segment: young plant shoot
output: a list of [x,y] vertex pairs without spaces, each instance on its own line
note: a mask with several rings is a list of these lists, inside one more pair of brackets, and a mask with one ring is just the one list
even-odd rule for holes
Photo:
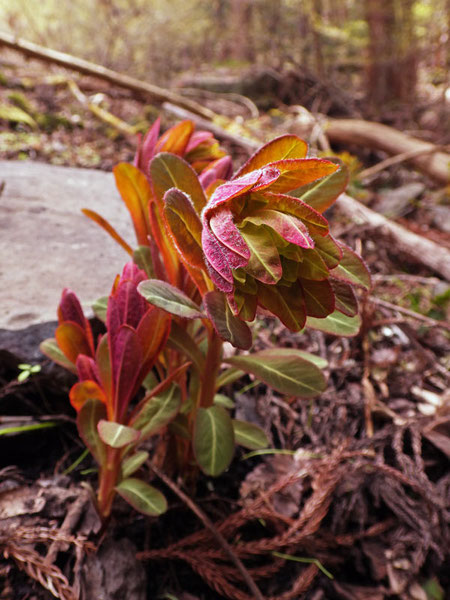
[[332,236],[323,213],[346,188],[346,171],[334,160],[307,158],[307,144],[294,135],[285,135],[265,145],[231,177],[231,161],[210,133],[195,130],[191,121],[182,122],[159,137],[159,120],[140,142],[134,164],[120,163],[114,170],[117,187],[130,213],[138,244],[134,251],[101,216],[86,208],[83,212],[104,228],[132,258],[115,281],[110,296],[99,300],[93,308],[105,324],[106,333],[95,340],[75,294],[64,290],[58,312],[59,323],[54,339],[42,343],[43,352],[79,376],[69,395],[76,412],[79,433],[99,464],[98,511],[105,520],[109,515],[116,492],[144,514],[157,515],[167,508],[163,495],[148,483],[133,476],[148,458],[145,441],[156,435],[152,460],[165,468],[191,477],[199,467],[208,476],[218,476],[229,466],[237,443],[253,451],[268,446],[266,434],[255,425],[231,418],[232,400],[221,393],[221,388],[247,373],[280,393],[310,398],[325,390],[324,361],[300,350],[275,348],[223,357],[224,341],[245,352],[252,348],[252,333],[248,324],[261,316],[276,316],[290,331],[299,332],[306,326],[339,335],[355,335],[361,326],[354,286],[370,288],[370,274],[359,256]]

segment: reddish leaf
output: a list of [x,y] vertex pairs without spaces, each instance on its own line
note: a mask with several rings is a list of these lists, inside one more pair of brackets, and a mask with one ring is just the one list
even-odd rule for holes
[[143,139],[139,144],[138,149],[134,161],[134,165],[146,174],[148,173],[149,164],[155,153],[156,144],[160,130],[160,118],[158,117],[155,121],[152,127],[148,130]]
[[110,359],[110,353],[108,339],[109,341],[109,334],[105,334],[100,339],[97,346],[95,359],[101,384],[108,400],[107,404],[108,406],[108,418],[113,419],[112,391],[113,389],[111,364]]
[[330,282],[335,296],[336,310],[350,317],[356,316],[358,312],[358,302],[352,286],[348,284],[330,277]]
[[335,301],[332,288],[328,280],[317,281],[302,279],[301,284],[303,291],[307,315],[319,318],[325,317],[334,311],[335,307]]
[[213,233],[221,244],[231,251],[231,255],[236,258],[229,265],[234,269],[246,265],[250,257],[250,251],[235,224],[233,215],[230,210],[222,209],[211,216],[209,223]]
[[115,420],[120,422],[123,418],[130,401],[136,392],[139,384],[138,377],[141,367],[142,356],[141,347],[135,330],[127,325],[122,325],[119,330],[111,346],[111,356],[112,370],[114,385],[114,412]]
[[204,253],[207,259],[207,266],[212,280],[217,287],[222,291],[227,292],[231,292],[233,288],[233,278],[231,269],[221,246],[216,239],[210,230],[208,225],[205,225],[202,230],[202,245]]

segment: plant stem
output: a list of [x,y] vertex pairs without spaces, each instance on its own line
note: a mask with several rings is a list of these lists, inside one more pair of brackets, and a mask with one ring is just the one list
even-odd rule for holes
[[106,463],[101,467],[99,477],[99,486],[97,498],[98,502],[98,509],[100,515],[103,521],[108,518],[111,512],[112,505],[115,494],[115,488],[118,479],[121,461],[121,449],[112,448],[108,447]]
[[208,407],[212,405],[216,389],[216,382],[218,373],[222,360],[222,353],[223,343],[213,328],[211,328],[208,333],[208,348],[206,356],[205,364],[201,380],[200,407]]

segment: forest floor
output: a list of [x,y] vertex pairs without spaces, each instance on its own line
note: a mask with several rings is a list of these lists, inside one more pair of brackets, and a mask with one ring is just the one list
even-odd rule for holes
[[[328,390],[313,401],[284,398],[247,378],[232,385],[228,391],[235,399],[237,416],[262,425],[279,453],[247,458],[240,452],[225,475],[217,480],[202,478],[192,496],[238,551],[239,545],[258,541],[244,561],[265,597],[281,599],[441,600],[450,596],[449,550],[450,544],[450,406],[449,383],[450,351],[450,287],[442,277],[414,261],[372,230],[346,219],[334,208],[328,214],[333,233],[363,256],[373,275],[373,290],[360,298],[364,326],[355,338],[339,338],[312,331],[293,335],[271,319],[255,329],[256,348],[265,348],[277,344],[305,349],[327,359]],[[100,552],[92,552],[97,525],[84,483],[96,484],[90,457],[74,463],[83,452],[67,397],[72,379],[43,358],[42,371],[21,382],[17,381],[19,357],[0,351],[0,423],[22,422],[45,413],[61,426],[19,434],[0,435],[0,600],[74,598],[61,573],[90,600],[103,590],[109,600],[250,598],[244,584],[229,562],[215,555],[216,539],[178,498],[165,489],[171,509],[157,520],[144,519],[119,501]],[[93,105],[122,120],[108,123],[80,104],[61,74],[36,63],[7,60],[0,64],[0,154],[3,158],[109,170],[118,162],[132,160],[137,143],[133,130],[145,131],[159,110],[128,92],[87,77],[78,77],[77,84]],[[353,170],[349,193],[413,231],[450,249],[450,233],[440,214],[446,192],[403,163],[381,173],[368,185],[358,180],[358,170],[385,158],[369,149],[351,155],[348,148],[337,149]],[[293,111],[282,105],[252,120],[252,132],[265,140],[285,132]],[[291,527],[296,533],[291,544],[277,546],[276,540]],[[241,147],[224,141],[238,164],[246,154]],[[277,551],[290,555],[290,560],[274,555]]]

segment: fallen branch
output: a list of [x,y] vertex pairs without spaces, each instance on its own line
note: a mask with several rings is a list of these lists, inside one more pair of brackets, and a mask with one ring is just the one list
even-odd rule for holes
[[432,154],[441,150],[446,150],[449,148],[445,146],[438,146],[427,149],[429,150],[417,149],[402,153],[386,159],[362,171],[358,175],[358,179],[363,180],[371,177],[388,168],[409,160],[420,155],[424,156],[428,154]]
[[370,228],[375,229],[384,237],[393,238],[395,242],[394,248],[396,252],[404,252],[420,263],[430,268],[441,275],[450,282],[450,251],[428,239],[412,232],[372,210],[346,194],[342,194],[339,198],[336,204],[337,208],[354,222],[367,224]]
[[27,41],[5,32],[0,32],[0,46],[5,46],[32,58],[59,65],[65,68],[102,79],[116,85],[151,97],[155,101],[160,103],[167,102],[183,107],[195,114],[209,120],[215,119],[216,114],[212,111],[191,100],[171,91],[117,72],[86,60],[75,57],[69,54],[53,50]]
[[101,107],[91,102],[87,96],[81,92],[79,88],[73,80],[68,80],[67,83],[69,89],[73,95],[82,106],[94,114],[101,121],[114,128],[122,134],[134,136],[137,134],[137,128],[132,126]]
[[[391,155],[403,155],[401,160],[407,160],[422,172],[438,183],[446,185],[450,180],[450,154],[443,152],[441,147],[423,141],[382,124],[355,119],[334,119],[327,121],[326,134],[332,143],[355,144],[383,151]],[[404,155],[410,153],[409,158]]]

